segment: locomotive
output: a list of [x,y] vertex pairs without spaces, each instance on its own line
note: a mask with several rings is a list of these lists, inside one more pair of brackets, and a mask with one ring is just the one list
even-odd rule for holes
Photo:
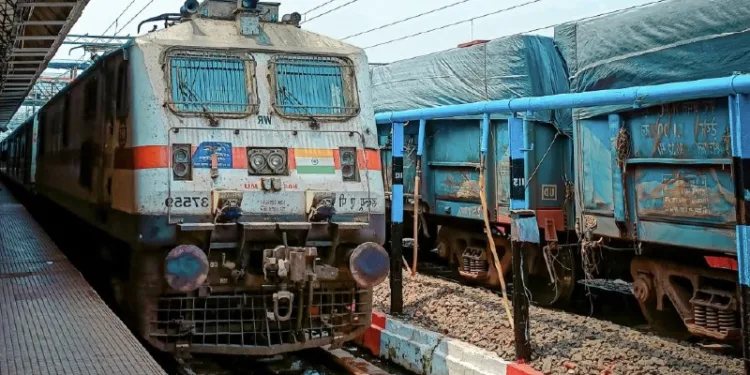
[[142,35],[103,56],[0,143],[3,175],[40,197],[59,206],[110,238],[101,257],[122,290],[120,300],[135,330],[155,348],[165,351],[267,355],[342,343],[360,335],[370,325],[373,287],[386,280],[390,260],[385,248],[385,202],[366,54],[359,48],[300,29],[298,12],[279,17],[279,4],[250,1],[186,1],[178,20],[164,14],[168,27]]

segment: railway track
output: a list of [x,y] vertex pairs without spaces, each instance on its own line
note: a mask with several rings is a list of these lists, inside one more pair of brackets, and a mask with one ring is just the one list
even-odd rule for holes
[[362,375],[366,374],[375,375],[406,375],[407,373],[399,369],[381,364],[377,366],[370,361],[362,358],[355,347],[341,349],[316,348],[296,353],[257,359],[234,356],[197,356],[189,358],[172,358],[166,362],[167,371],[177,375]]

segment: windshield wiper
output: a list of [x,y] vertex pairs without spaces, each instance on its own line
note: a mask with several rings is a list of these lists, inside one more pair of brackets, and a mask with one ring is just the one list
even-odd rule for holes
[[300,107],[304,110],[311,121],[310,126],[315,130],[319,129],[319,125],[317,120],[310,112],[307,106],[306,106],[299,100],[288,90],[286,86],[282,86],[281,89],[283,95],[287,98],[294,100],[297,104]]
[[179,82],[178,87],[180,91],[183,95],[187,95],[191,97],[194,102],[201,106],[203,112],[209,120],[209,124],[213,126],[218,125],[218,121],[210,112],[206,107],[203,102],[193,90],[186,83],[182,78],[182,75],[179,69],[177,70],[178,82]]

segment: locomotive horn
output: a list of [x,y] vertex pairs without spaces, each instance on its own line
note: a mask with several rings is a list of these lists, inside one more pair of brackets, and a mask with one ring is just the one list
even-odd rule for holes
[[193,14],[197,12],[199,8],[200,3],[196,0],[187,0],[182,7],[181,6],[180,13],[184,16],[186,16],[190,14]]

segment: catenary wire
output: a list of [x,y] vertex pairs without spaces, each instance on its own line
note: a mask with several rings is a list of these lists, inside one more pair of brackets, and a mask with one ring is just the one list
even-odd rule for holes
[[[121,12],[118,16],[116,16],[114,21],[109,25],[105,31],[100,34],[100,35],[104,35],[105,34],[115,25],[120,18],[121,17],[128,11],[137,0],[132,0]],[[86,35],[82,35],[73,40],[73,42],[74,42],[78,41],[83,38],[87,36]]]
[[128,11],[137,0],[132,0],[123,10],[107,28],[101,35],[105,35],[112,27],[116,25],[120,18],[121,17]]
[[[431,29],[393,39],[389,40],[365,47],[364,49],[372,48],[411,38],[432,32],[447,28],[489,16],[497,14],[516,8],[532,4],[542,0],[535,0],[512,7],[503,9],[468,19],[444,25]],[[604,16],[644,7],[668,1],[671,0],[656,0],[646,3],[632,6],[611,11],[600,13],[595,15],[574,20],[557,23],[524,31],[514,34],[515,35],[519,35],[542,30],[562,25],[569,22],[578,22]]]
[[364,31],[341,38],[341,40],[344,40],[359,36],[383,29],[402,23],[421,17],[447,9],[467,2],[472,1],[473,0],[462,0],[437,8],[432,9],[422,13],[411,16],[386,24]]
[[317,5],[306,11],[301,13],[303,16],[308,14],[325,6],[338,0],[328,0],[324,2]]
[[327,11],[314,16],[302,22],[303,23],[308,22],[326,15],[357,2],[358,0],[350,0],[350,1],[331,9]]
[[119,34],[122,31],[131,23],[141,14],[152,4],[156,1],[155,0],[151,0],[143,7],[125,24],[114,34],[115,36]]
[[646,3],[632,6],[602,13],[578,19],[572,21],[568,21],[554,24],[525,31],[516,34],[524,34],[538,31],[554,27],[560,26],[566,23],[571,22],[578,22],[596,18],[599,17],[618,13],[640,8],[672,0],[656,0]]
[[478,16],[448,24],[443,25],[438,27],[426,30],[389,40],[365,47],[364,49],[372,48],[384,45],[418,36],[454,26],[490,16],[506,12],[542,1],[543,0],[533,0],[523,3],[501,9]]

